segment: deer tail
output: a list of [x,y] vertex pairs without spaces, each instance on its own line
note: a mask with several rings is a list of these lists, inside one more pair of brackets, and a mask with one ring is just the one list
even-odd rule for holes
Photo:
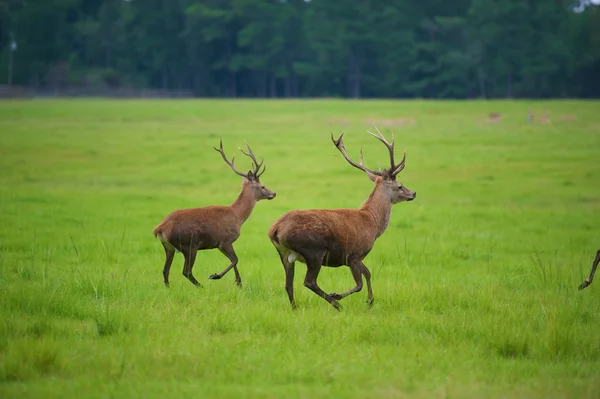
[[161,235],[163,226],[163,223],[161,223],[155,227],[153,231],[153,234],[155,238],[158,238],[159,235]]
[[273,225],[269,230],[268,234],[271,240],[272,241],[278,244],[279,244],[279,240],[277,235],[278,233],[278,227],[277,225]]

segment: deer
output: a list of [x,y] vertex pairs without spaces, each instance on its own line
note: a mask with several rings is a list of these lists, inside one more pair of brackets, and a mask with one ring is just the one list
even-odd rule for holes
[[493,112],[495,113],[489,113],[487,120],[488,123],[498,123],[500,122],[502,118],[502,114],[501,113],[497,113]]
[[542,115],[538,117],[538,121],[543,124],[547,124],[551,123],[550,114],[549,116],[549,111],[546,110],[543,115]]
[[600,249],[599,249],[596,254],[595,258],[593,262],[589,277],[581,283],[579,287],[577,289],[582,290],[587,287],[592,283],[594,275],[598,265],[600,262]]
[[[377,128],[378,135],[367,131],[387,147],[390,160],[390,167],[382,171],[369,169],[363,165],[363,156],[361,147],[359,164],[351,159],[346,150],[343,141],[343,132],[337,140],[331,134],[331,139],[336,147],[350,165],[364,172],[375,185],[367,200],[357,209],[309,209],[288,211],[273,223],[268,232],[268,236],[278,253],[285,272],[285,286],[292,309],[296,309],[293,285],[296,261],[306,264],[307,270],[304,281],[304,286],[331,304],[339,312],[341,307],[338,301],[363,289],[363,275],[367,285],[367,306],[371,307],[374,301],[371,283],[371,273],[362,261],[372,249],[377,238],[381,236],[387,228],[390,220],[392,205],[405,201],[413,201],[416,197],[416,192],[410,190],[395,180],[396,176],[405,168],[406,150],[400,163],[396,164],[394,158],[394,136],[389,143]],[[316,282],[322,266],[332,267],[349,266],[356,284],[353,288],[343,293],[325,293]]]
[[502,113],[493,112],[488,114],[487,118],[478,120],[477,123],[480,127],[484,122],[487,124],[495,124],[499,123],[502,119]]
[[183,275],[197,287],[203,287],[193,275],[192,270],[195,262],[197,251],[216,248],[232,262],[222,272],[210,275],[208,279],[219,280],[233,268],[235,275],[235,282],[240,289],[243,283],[237,267],[238,259],[232,244],[239,238],[241,227],[251,214],[257,202],[264,199],[271,200],[276,197],[276,193],[269,190],[261,183],[260,178],[267,168],[263,165],[264,159],[258,162],[250,147],[246,141],[248,152],[239,148],[241,152],[252,159],[252,169],[245,173],[240,172],[235,166],[233,155],[230,162],[226,157],[221,139],[219,148],[213,147],[221,156],[234,173],[242,177],[242,191],[234,202],[228,206],[210,206],[177,210],[169,214],[153,231],[154,236],[159,239],[164,248],[166,258],[163,270],[164,284],[169,288],[169,272],[176,251],[183,253],[184,259]]

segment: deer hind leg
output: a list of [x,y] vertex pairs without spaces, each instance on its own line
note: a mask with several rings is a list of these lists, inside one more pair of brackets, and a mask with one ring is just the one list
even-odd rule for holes
[[175,249],[169,244],[165,242],[162,242],[163,247],[164,247],[166,258],[163,270],[164,283],[166,287],[169,287],[169,275],[172,262],[174,257],[175,251]]
[[285,284],[285,288],[291,305],[294,310],[296,309],[296,306],[294,298],[294,289],[293,285],[295,273],[295,262],[290,262],[288,256],[283,254],[278,250],[281,261],[284,268],[286,280]]
[[203,287],[195,278],[192,273],[192,269],[196,258],[197,250],[191,247],[188,251],[183,251],[184,258],[185,258],[183,271],[183,275],[191,282],[198,287]]
[[359,261],[350,261],[349,266],[353,277],[356,283],[355,287],[343,293],[339,294],[335,293],[332,293],[329,295],[337,300],[340,300],[354,293],[361,291],[363,286],[362,275],[362,263]]
[[241,277],[237,268],[238,258],[233,248],[232,244],[226,244],[218,246],[218,248],[222,254],[224,254],[232,263],[224,270],[220,273],[209,276],[209,279],[218,280],[220,279],[233,268],[236,276],[235,281],[237,286],[241,288],[242,284]]
[[585,280],[581,284],[578,289],[581,290],[585,288],[591,284],[593,280],[594,275],[598,265],[600,262],[600,249],[599,249],[594,260],[589,277]]
[[336,310],[340,311],[341,307],[337,300],[332,296],[327,294],[318,286],[317,281],[318,275],[320,271],[324,254],[319,255],[321,256],[304,256],[307,266],[307,272],[305,278],[304,285],[312,291],[324,299],[332,305]]

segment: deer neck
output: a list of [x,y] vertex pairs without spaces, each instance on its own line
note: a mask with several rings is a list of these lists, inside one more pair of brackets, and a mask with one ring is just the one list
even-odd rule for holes
[[360,209],[368,214],[373,222],[376,230],[376,238],[382,235],[388,227],[391,215],[392,204],[384,193],[379,185],[376,185],[369,197],[362,205]]
[[257,201],[253,194],[251,189],[248,185],[244,185],[243,189],[237,198],[232,204],[231,207],[234,212],[240,221],[240,225],[244,223],[249,217]]

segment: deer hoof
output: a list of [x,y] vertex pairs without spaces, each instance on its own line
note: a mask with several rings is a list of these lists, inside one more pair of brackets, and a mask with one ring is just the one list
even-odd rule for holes
[[330,297],[336,300],[341,300],[342,298],[343,297],[339,294],[335,293],[332,293],[328,295],[330,296]]
[[331,302],[332,306],[338,311],[341,311],[342,309],[341,305],[338,302],[334,300],[335,301]]
[[581,283],[581,285],[577,288],[580,290],[582,290],[591,284],[588,282],[590,281],[586,280],[585,281]]
[[368,299],[367,300],[367,305],[370,309],[371,308],[374,302],[374,298],[370,298]]
[[220,277],[223,277],[218,274],[213,274],[209,276],[209,279],[214,280],[218,280],[222,278]]

